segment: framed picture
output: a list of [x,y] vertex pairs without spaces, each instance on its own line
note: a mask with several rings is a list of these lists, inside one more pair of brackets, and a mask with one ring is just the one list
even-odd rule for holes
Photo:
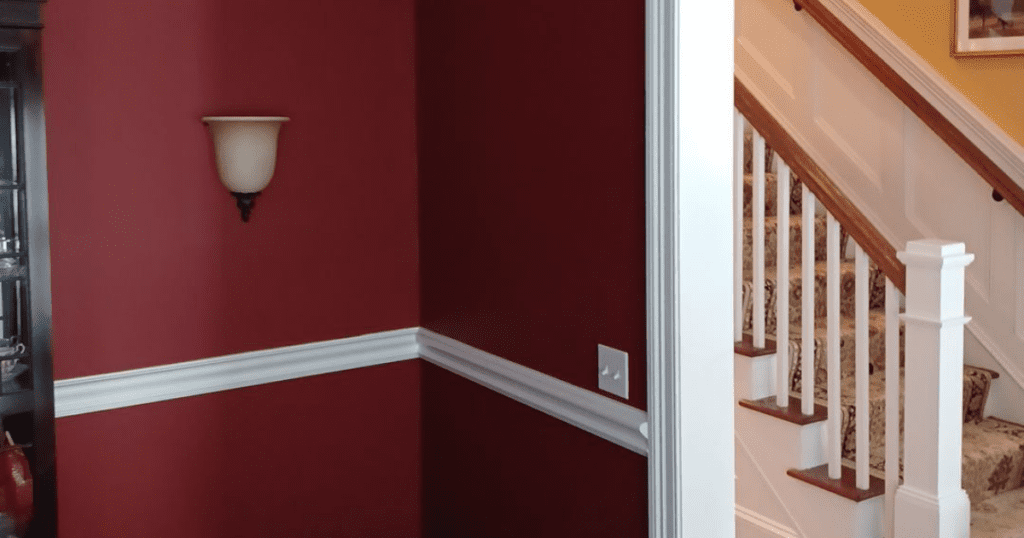
[[952,53],[955,57],[974,56],[989,56],[1019,54],[1024,54],[1024,0],[953,0],[954,12],[953,20],[954,28],[953,34]]

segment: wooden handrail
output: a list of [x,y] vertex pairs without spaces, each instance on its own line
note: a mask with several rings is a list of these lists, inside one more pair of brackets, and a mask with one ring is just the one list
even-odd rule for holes
[[839,222],[845,231],[850,234],[899,290],[905,293],[905,265],[896,258],[896,250],[839,189],[812,159],[796,142],[742,83],[739,79],[735,79],[735,106],[765,139],[771,147],[790,167],[821,203]]
[[982,178],[1020,214],[1024,216],[1024,190],[961,131],[955,126],[902,77],[818,0],[799,0],[799,5],[853,56],[927,125]]

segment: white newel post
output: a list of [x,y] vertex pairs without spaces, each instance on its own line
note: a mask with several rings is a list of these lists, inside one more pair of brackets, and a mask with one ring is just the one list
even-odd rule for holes
[[895,538],[937,537],[952,538],[969,538],[970,510],[969,499],[961,484],[963,358],[963,326],[970,318],[964,317],[964,268],[974,260],[974,254],[966,254],[964,243],[935,240],[909,241],[905,251],[896,254],[906,266],[906,312],[903,316],[905,326],[904,483],[897,489],[895,499]]

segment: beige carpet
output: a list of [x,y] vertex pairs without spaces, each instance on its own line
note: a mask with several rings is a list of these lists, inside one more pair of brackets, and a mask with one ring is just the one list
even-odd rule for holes
[[971,514],[971,538],[1024,538],[1024,489],[1017,489],[993,497],[975,506]]

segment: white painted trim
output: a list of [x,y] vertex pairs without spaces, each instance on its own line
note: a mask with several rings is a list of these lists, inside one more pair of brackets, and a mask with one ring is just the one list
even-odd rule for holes
[[173,364],[55,381],[55,414],[58,418],[215,392],[417,358],[419,354],[416,339],[417,328],[406,328],[329,341],[291,346]]
[[642,455],[648,454],[647,440],[641,430],[647,419],[647,413],[613,399],[579,387],[421,327],[417,336],[421,358],[527,405]]
[[732,128],[735,19],[733,2],[685,2],[681,0],[647,0],[645,37],[646,141],[646,213],[647,382],[650,446],[648,461],[649,538],[721,538],[735,536],[735,479],[732,279],[733,265]]
[[1024,147],[1008,135],[901,39],[856,0],[821,0],[822,4],[877,54],[971,141],[1020,186],[1024,187]]
[[672,453],[679,451],[674,445],[673,422],[664,416],[674,408],[673,396],[662,382],[653,383],[665,376],[672,336],[664,332],[670,327],[662,318],[668,309],[669,289],[662,251],[667,246],[672,253],[667,227],[664,222],[665,214],[671,215],[670,198],[662,194],[662,183],[671,180],[672,152],[672,133],[675,128],[671,101],[673,48],[678,45],[677,31],[671,25],[671,14],[679,8],[674,0],[647,0],[645,9],[646,25],[645,35],[646,141],[646,275],[648,414],[649,418],[649,443],[653,454],[648,455],[648,508],[649,538],[675,538],[681,515],[676,501],[681,484]]
[[422,358],[516,400],[642,455],[648,455],[646,412],[422,328],[408,328],[334,340],[230,355],[219,357],[63,380],[55,382],[55,411],[58,418],[155,402],[412,359]]

